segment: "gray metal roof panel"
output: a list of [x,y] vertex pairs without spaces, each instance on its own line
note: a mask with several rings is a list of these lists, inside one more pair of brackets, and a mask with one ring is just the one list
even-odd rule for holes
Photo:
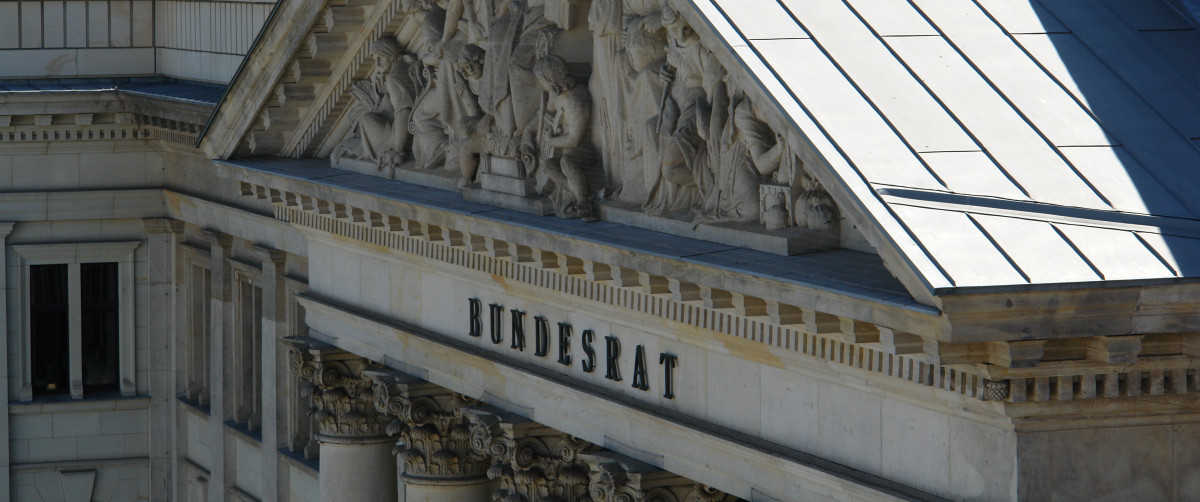
[[745,33],[753,33],[753,39],[810,38],[804,29],[795,23],[787,11],[775,0],[715,0],[716,5]]
[[[914,77],[867,25],[841,0],[784,0],[794,15],[816,37],[822,48],[867,99],[916,152],[977,150],[979,146]],[[909,8],[910,15],[917,16],[916,12]]]
[[[1113,12],[1090,2],[1075,0],[1039,0],[1071,29],[1073,34],[1156,111],[1187,137],[1200,137],[1200,88],[1180,74],[1157,50]],[[1159,2],[1139,2],[1153,5]],[[1135,10],[1146,10],[1143,6]]]
[[1034,1],[1016,0],[976,0],[1007,33],[1013,34],[1056,33],[1066,33],[1070,31],[1047,12],[1044,7]]
[[[971,217],[1012,261],[1028,279],[1028,283],[1062,283],[1096,281],[1102,278],[1083,257],[1079,255],[1052,225],[1047,222],[1008,217],[987,215],[972,215]],[[1047,260],[1046,256],[1054,256],[1055,260]]]
[[1138,237],[1147,243],[1152,250],[1180,277],[1193,277],[1200,276],[1200,239],[1195,238],[1147,232],[1137,232]]
[[1200,83],[1200,34],[1195,30],[1171,31],[1145,31],[1138,33],[1156,48],[1158,52],[1172,63],[1175,68],[1194,82]]
[[1104,209],[1110,208],[1095,192],[1059,155],[1049,143],[1010,104],[1006,97],[998,93],[985,78],[944,39],[937,37],[891,37],[887,41],[930,87],[998,162],[1000,167],[1006,171],[1032,199],[1043,202]]
[[1137,0],[1100,0],[1104,5],[1110,9],[1128,25],[1137,30],[1187,30],[1195,28],[1188,20],[1181,16],[1179,12],[1164,2]]
[[980,150],[959,152],[929,152],[919,154],[925,163],[944,181],[950,191],[963,194],[977,194],[1019,200],[1028,200],[1028,196],[1013,183],[988,155]]
[[1090,183],[1103,193],[1113,207],[1119,211],[1188,218],[1193,216],[1162,183],[1148,172],[1124,147],[1063,147],[1058,150],[1081,172],[1086,173]]
[[1147,245],[1132,232],[1124,230],[1065,224],[1054,224],[1070,241],[1103,275],[1104,280],[1123,280],[1153,278],[1172,278],[1177,277]]
[[949,2],[934,0],[916,0],[915,4],[936,23],[956,49],[1025,117],[1027,121],[1053,145],[1091,146],[1115,144],[1112,140],[1088,113],[1048,75],[1039,69],[1022,49],[973,2]]
[[917,158],[891,127],[817,46],[811,40],[757,40],[752,42],[754,48],[762,54],[767,64],[778,74],[798,100],[805,105],[817,121],[834,137],[839,139],[839,145],[849,158],[870,181],[929,189],[945,189],[942,185]]
[[1028,280],[1018,271],[990,238],[965,213],[898,204],[892,204],[891,207],[917,239],[950,277],[956,287],[1026,284]]
[[936,36],[940,33],[922,17],[908,2],[893,0],[848,0],[849,6],[880,36]]

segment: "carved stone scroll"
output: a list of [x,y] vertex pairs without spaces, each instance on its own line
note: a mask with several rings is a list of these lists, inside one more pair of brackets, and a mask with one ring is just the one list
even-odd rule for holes
[[489,408],[463,408],[471,424],[472,445],[476,452],[488,456],[492,462],[487,475],[500,486],[491,497],[498,502],[533,502],[587,499],[589,479],[587,466],[579,459],[580,453],[597,449],[594,445],[519,417]]
[[724,502],[738,500],[717,490],[613,452],[604,451],[581,453],[580,458],[589,468],[589,494],[592,502]]
[[472,448],[470,424],[462,412],[462,406],[479,404],[476,401],[435,385],[401,373],[389,370],[367,370],[363,372],[372,382],[375,408],[393,418],[386,428],[388,435],[397,437],[398,441],[394,450],[397,454],[406,477],[438,479],[463,478],[484,478],[491,462]]
[[389,418],[375,409],[371,387],[371,381],[363,375],[363,370],[377,366],[373,362],[310,338],[288,337],[283,340],[289,344],[289,366],[293,374],[301,378],[306,384],[300,393],[311,398],[310,412],[319,435],[331,438],[357,438],[382,436]]

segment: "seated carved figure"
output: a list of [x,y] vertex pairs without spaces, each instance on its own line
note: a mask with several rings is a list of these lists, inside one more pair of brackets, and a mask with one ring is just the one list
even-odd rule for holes
[[595,219],[591,206],[586,170],[592,159],[592,153],[583,142],[590,119],[590,95],[584,87],[578,86],[568,73],[565,61],[560,57],[549,55],[539,60],[534,67],[534,73],[540,86],[548,95],[539,139],[540,161],[535,177],[538,191],[549,195],[558,216],[566,218],[578,217],[590,221]]
[[413,75],[415,60],[403,52],[398,42],[391,38],[382,38],[371,44],[370,51],[375,64],[371,77],[354,83],[350,91],[354,101],[349,115],[352,125],[351,136],[335,147],[331,155],[333,165],[338,166],[343,158],[357,159],[374,164],[380,174],[391,177],[395,168],[403,162],[409,135],[408,124],[418,86]]

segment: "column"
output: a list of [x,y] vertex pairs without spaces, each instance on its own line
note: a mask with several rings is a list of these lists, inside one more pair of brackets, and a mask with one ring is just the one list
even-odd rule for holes
[[279,340],[287,335],[284,331],[286,324],[286,296],[282,278],[285,270],[286,252],[255,244],[254,249],[262,261],[262,335],[261,339],[262,415],[262,478],[263,500],[268,501],[277,500],[279,488],[279,450],[281,442],[278,437],[280,417],[278,410],[277,391],[277,351]]
[[321,460],[319,488],[321,502],[397,501],[396,462],[392,450],[393,441],[384,432],[388,417],[377,410],[373,402],[372,384],[362,371],[376,367],[375,363],[313,339],[288,337],[284,341],[289,344],[289,366],[292,371],[309,385],[303,392],[311,399]]
[[150,497],[153,502],[171,501],[173,472],[172,451],[176,441],[175,368],[172,347],[176,344],[175,299],[176,276],[175,237],[184,230],[182,222],[165,218],[149,218],[142,221],[147,234],[148,290],[146,307],[149,312],[163,315],[148,315],[148,381],[150,400]]
[[[0,345],[0,361],[4,362],[6,370],[0,372],[0,445],[4,445],[0,450],[0,494],[6,497],[11,493],[10,478],[9,404],[8,351],[9,340],[5,340]],[[8,330],[8,309],[7,252],[6,239],[13,229],[14,223],[10,222],[2,222],[0,226],[0,325],[9,336],[13,336],[13,331]],[[19,329],[15,331],[16,336],[21,336]]]
[[398,438],[396,445],[400,500],[407,502],[486,502],[491,500],[489,482],[486,474],[490,461],[471,447],[470,424],[460,410],[465,405],[478,405],[475,401],[415,377],[391,370],[368,370],[363,373],[372,381],[375,407],[392,419],[385,432]]
[[487,456],[492,463],[487,472],[488,477],[498,482],[497,500],[520,500],[530,502],[540,502],[548,500],[588,500],[595,502],[733,502],[740,500],[718,490],[602,448],[519,416],[486,406],[461,408],[470,425],[471,446],[479,453]]
[[231,281],[230,266],[226,259],[231,255],[233,237],[210,229],[205,229],[204,234],[210,246],[211,295],[210,300],[210,340],[209,379],[210,401],[209,433],[211,454],[209,499],[213,502],[223,502],[227,485],[227,469],[234,469],[233,465],[227,466],[225,460],[225,420],[228,415],[225,409],[225,383],[224,366],[227,338],[232,331],[229,305],[231,301]]

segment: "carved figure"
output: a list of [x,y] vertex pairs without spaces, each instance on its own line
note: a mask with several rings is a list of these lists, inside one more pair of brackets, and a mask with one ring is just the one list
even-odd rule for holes
[[837,207],[832,198],[824,189],[816,179],[807,172],[803,172],[798,176],[802,190],[794,205],[795,209],[795,224],[800,227],[818,230],[835,229],[839,223],[840,217]]
[[422,66],[423,90],[417,98],[409,127],[413,135],[413,155],[416,161],[415,167],[419,169],[431,169],[443,164],[446,157],[450,124],[454,122],[462,101],[454,91],[453,83],[444,80],[453,76],[452,62],[443,56],[449,45],[443,42],[443,27],[446,16],[446,11],[431,4],[409,13],[420,20],[420,30],[413,44],[419,48],[417,52]]
[[548,193],[559,217],[568,218],[580,217],[590,222],[596,219],[592,211],[586,172],[593,156],[583,143],[590,118],[590,96],[586,89],[577,85],[574,79],[569,76],[566,63],[562,58],[551,55],[543,58],[536,63],[534,71],[540,86],[548,95],[542,122],[539,144],[541,151],[539,167],[535,176],[539,193]]
[[753,149],[761,146],[759,123],[753,117],[748,100],[740,96],[735,104],[730,104],[726,83],[720,82],[714,91],[711,116],[704,120],[709,126],[706,138],[710,152],[709,170],[701,186],[705,198],[696,222],[719,221],[731,221],[740,222],[753,221],[759,218],[759,186],[764,178],[756,167]]
[[494,126],[494,118],[484,113],[477,103],[477,93],[483,77],[484,50],[472,44],[463,48],[454,73],[456,90],[463,98],[463,115],[452,129],[451,148],[457,156],[460,173],[459,188],[464,188],[474,183],[481,156],[487,153],[487,138]]
[[662,14],[662,23],[668,32],[667,65],[662,71],[666,97],[650,134],[658,148],[657,155],[642,155],[648,162],[646,170],[649,193],[643,208],[652,214],[663,214],[696,206],[702,201],[704,174],[707,170],[708,155],[705,141],[701,136],[701,128],[707,128],[703,121],[713,83],[717,80],[719,68],[711,54],[700,43],[699,38],[675,10],[666,5]]
[[370,78],[355,82],[350,91],[354,101],[349,117],[353,124],[352,135],[334,148],[331,156],[333,165],[338,165],[341,159],[348,158],[361,160],[375,164],[381,174],[390,177],[403,160],[409,136],[408,124],[418,86],[414,76],[415,60],[411,55],[404,53],[397,41],[391,38],[381,38],[370,45],[370,53],[374,59],[374,67]]

